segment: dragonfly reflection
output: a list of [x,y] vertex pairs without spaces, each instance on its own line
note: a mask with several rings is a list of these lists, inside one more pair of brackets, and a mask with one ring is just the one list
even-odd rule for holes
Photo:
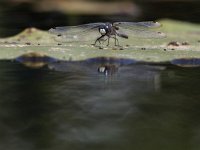
[[69,26],[50,28],[49,32],[57,35],[58,36],[57,40],[63,42],[84,41],[96,40],[95,41],[93,45],[97,46],[97,43],[101,44],[103,42],[107,41],[107,46],[109,45],[111,37],[113,40],[114,38],[115,46],[119,46],[119,41],[117,37],[119,37],[127,39],[130,37],[152,38],[161,38],[165,37],[165,34],[161,32],[153,31],[150,29],[154,28],[159,27],[162,25],[160,23],[151,21],[146,21],[148,22],[124,22],[104,23],[100,23],[102,22],[96,23],[92,23],[75,26]]

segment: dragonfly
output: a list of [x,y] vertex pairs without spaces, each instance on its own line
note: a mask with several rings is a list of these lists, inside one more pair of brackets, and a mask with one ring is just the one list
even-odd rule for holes
[[74,26],[69,26],[55,27],[50,29],[49,32],[53,34],[57,35],[56,41],[65,42],[70,42],[89,41],[94,40],[94,43],[91,45],[97,46],[97,43],[102,44],[102,41],[103,42],[107,41],[107,45],[108,47],[110,43],[110,39],[114,39],[114,42],[115,46],[120,46],[119,43],[118,37],[122,38],[127,39],[131,37],[140,38],[163,38],[167,36],[163,33],[158,31],[153,30],[161,26],[161,24],[157,22],[151,21],[147,21],[145,22],[116,22],[112,23],[108,22],[104,23],[104,22],[91,23]]

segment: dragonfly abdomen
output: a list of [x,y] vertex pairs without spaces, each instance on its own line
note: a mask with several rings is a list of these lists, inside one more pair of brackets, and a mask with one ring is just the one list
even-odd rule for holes
[[120,33],[117,33],[118,36],[123,38],[128,39],[128,35]]

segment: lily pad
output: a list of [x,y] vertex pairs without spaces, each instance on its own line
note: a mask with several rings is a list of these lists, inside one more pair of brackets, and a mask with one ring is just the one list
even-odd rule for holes
[[58,42],[55,35],[49,34],[48,31],[43,31],[33,28],[26,29],[21,33],[12,37],[0,39],[0,59],[15,59],[15,58],[30,52],[41,53],[47,56],[55,58],[61,60],[71,60],[78,61],[87,59],[91,58],[102,57],[125,58],[132,59],[145,62],[164,62],[182,58],[200,58],[200,25],[189,23],[177,21],[169,20],[162,20],[158,21],[164,26],[155,30],[160,31],[166,33],[167,37],[162,39],[119,39],[121,45],[124,45],[121,47],[114,47],[112,42],[109,47],[104,46],[102,49],[100,49],[91,45],[94,41],[84,42]]

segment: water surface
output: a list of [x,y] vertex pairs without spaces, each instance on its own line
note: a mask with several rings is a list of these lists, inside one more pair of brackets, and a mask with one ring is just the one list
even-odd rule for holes
[[[196,150],[200,148],[199,140],[200,134],[200,122],[199,118],[200,114],[200,95],[199,91],[200,87],[200,68],[184,68],[171,65],[167,66],[156,66],[132,64],[121,64],[112,62],[102,63],[93,63],[89,61],[85,63],[68,63],[64,62],[56,63],[52,63],[40,69],[34,69],[28,68],[17,62],[5,61],[0,61],[0,149],[13,150],[67,150],[65,149],[78,150],[86,149],[89,150],[149,150]],[[101,69],[102,72],[98,72],[98,68],[107,66],[109,71],[107,73],[103,72],[105,68]]]

